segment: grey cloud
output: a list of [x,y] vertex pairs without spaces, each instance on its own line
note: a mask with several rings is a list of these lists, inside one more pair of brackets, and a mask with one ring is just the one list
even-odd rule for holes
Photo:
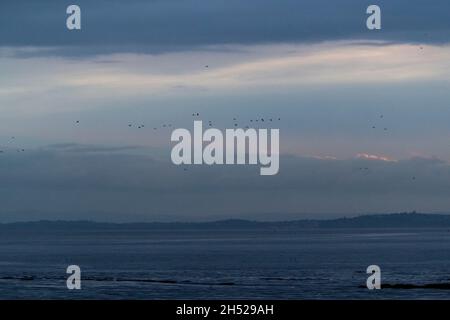
[[432,5],[420,0],[380,0],[376,3],[381,6],[383,11],[383,30],[374,32],[368,31],[365,26],[365,9],[374,1],[362,0],[342,0],[338,3],[330,0],[252,0],[248,1],[234,0],[189,0],[151,1],[135,0],[131,1],[79,0],[75,2],[82,7],[83,26],[81,32],[68,32],[65,27],[65,9],[70,3],[64,1],[46,0],[33,2],[21,0],[5,0],[0,3],[0,46],[14,46],[51,47],[51,50],[37,51],[21,51],[20,55],[47,55],[51,54],[73,56],[119,52],[158,53],[170,51],[189,50],[208,45],[269,43],[280,42],[312,42],[343,39],[379,39],[395,41],[422,43],[445,43],[449,41],[450,22],[448,18],[449,2],[445,0],[435,0]]
[[282,156],[280,175],[269,177],[259,176],[259,169],[254,166],[190,166],[186,169],[171,164],[167,152],[167,161],[158,160],[150,155],[142,155],[118,153],[68,153],[55,147],[20,153],[6,153],[0,155],[1,204],[0,221],[31,220],[42,219],[122,221],[212,220],[222,218],[245,218],[268,220],[360,214],[370,212],[417,211],[442,212],[450,209],[450,165],[437,159],[416,158],[394,162],[359,159],[337,160],[324,160],[291,156]]

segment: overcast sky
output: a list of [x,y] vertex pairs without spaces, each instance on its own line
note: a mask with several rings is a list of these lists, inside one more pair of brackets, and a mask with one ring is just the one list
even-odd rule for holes
[[[450,107],[450,72],[449,19],[450,1],[436,0],[431,3],[417,0],[375,1],[382,8],[382,31],[369,31],[366,27],[366,7],[374,1],[348,0],[335,1],[253,0],[75,1],[82,9],[82,31],[68,31],[65,24],[68,2],[44,0],[38,2],[5,0],[0,3],[0,148],[0,221],[52,219],[115,221],[135,221],[212,220],[226,218],[245,218],[266,220],[332,217],[336,216],[403,211],[450,212]],[[258,124],[258,128],[280,128],[281,150],[280,174],[262,178],[257,167],[190,167],[187,171],[170,163],[170,128],[193,128],[192,112],[221,129],[233,127],[236,121],[242,128],[257,118],[282,119],[269,124]]]

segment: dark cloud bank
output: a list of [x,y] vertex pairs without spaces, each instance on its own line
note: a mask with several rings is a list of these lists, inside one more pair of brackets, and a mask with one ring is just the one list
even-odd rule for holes
[[[76,56],[116,52],[144,52],[155,53],[179,50],[194,50],[199,47],[210,45],[271,43],[288,42],[312,42],[345,39],[379,39],[403,42],[426,43],[445,43],[449,42],[450,21],[448,17],[450,2],[446,0],[435,0],[431,3],[423,0],[379,0],[375,2],[382,7],[383,30],[374,32],[370,31],[365,27],[366,9],[374,1],[362,0],[251,0],[247,1],[237,0],[155,0],[151,1],[137,0],[129,1],[107,0],[78,0],[73,2],[82,8],[82,32],[68,32],[65,27],[66,7],[72,2],[52,0],[33,1],[15,0],[5,0],[0,2],[0,46],[10,46],[57,47],[39,54],[58,54]],[[27,51],[21,54],[31,54]]]
[[9,151],[0,154],[0,204],[0,222],[49,219],[74,220],[84,219],[102,221],[193,221],[229,218],[244,218],[260,220],[274,220],[329,217],[376,212],[420,211],[433,212],[442,212],[450,208],[450,166],[441,160],[417,158],[395,162],[359,159],[339,160],[326,160],[288,156],[281,157],[280,174],[270,177],[260,176],[258,166],[189,166],[187,171],[170,163],[168,150],[166,161],[147,155],[126,153],[120,148],[69,145],[65,147],[51,147],[25,151],[20,153]]

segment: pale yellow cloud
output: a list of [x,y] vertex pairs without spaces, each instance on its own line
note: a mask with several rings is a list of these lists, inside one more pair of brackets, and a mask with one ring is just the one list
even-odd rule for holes
[[360,153],[355,156],[359,159],[373,160],[389,162],[396,162],[398,161],[394,159],[386,156],[370,154],[366,153]]
[[[241,61],[234,55],[230,62],[222,62],[216,67],[213,63],[207,68],[199,64],[194,68],[184,65],[184,60],[192,61],[190,55],[199,55],[198,60],[215,61],[214,52],[202,53],[189,53],[189,57],[184,58],[183,54],[172,54],[174,66],[179,65],[179,73],[174,72],[175,67],[171,66],[165,74],[158,62],[168,63],[166,59],[142,56],[138,56],[141,66],[140,70],[133,67],[127,68],[129,64],[135,64],[131,55],[122,56],[121,65],[108,69],[74,75],[66,78],[63,83],[69,86],[98,86],[102,88],[121,88],[126,91],[145,88],[151,91],[166,91],[177,87],[221,90],[245,88],[326,85],[334,84],[395,83],[410,81],[424,81],[436,79],[449,79],[450,63],[450,47],[444,47],[420,46],[393,44],[352,44],[334,43],[307,47],[295,46],[275,48],[262,46],[249,48],[241,53]],[[155,64],[155,72],[151,66]]]
[[78,105],[84,108],[95,107],[96,100],[106,104],[110,100],[155,94],[171,96],[203,94],[208,91],[225,94],[251,90],[259,91],[294,90],[302,88],[336,85],[389,84],[443,80],[450,81],[450,46],[422,46],[403,44],[390,44],[379,42],[333,42],[311,45],[272,45],[244,47],[240,46],[228,46],[221,51],[217,48],[202,51],[173,53],[158,55],[116,54],[86,59],[75,60],[51,57],[19,58],[10,55],[0,58],[0,108],[6,108],[14,103],[16,109],[27,108],[31,98],[36,110],[69,108],[70,104],[61,104],[61,100],[73,101],[73,106]]

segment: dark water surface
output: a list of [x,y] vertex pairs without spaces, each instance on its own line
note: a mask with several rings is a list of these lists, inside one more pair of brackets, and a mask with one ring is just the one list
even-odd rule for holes
[[[25,232],[19,231],[0,233],[0,299],[54,299],[58,298],[89,299],[221,299],[322,299],[335,298],[344,299],[389,298],[412,299],[446,299],[450,298],[450,253],[450,233],[448,229],[382,229],[276,230],[237,230],[231,229],[211,230],[99,230],[61,232],[53,231]],[[395,287],[372,291],[364,288],[367,277],[366,267],[373,264],[380,265],[382,273],[382,283]],[[82,291],[69,291],[66,287],[66,267],[72,264],[80,265],[82,272]],[[431,285],[427,288],[403,288],[404,284]]]

